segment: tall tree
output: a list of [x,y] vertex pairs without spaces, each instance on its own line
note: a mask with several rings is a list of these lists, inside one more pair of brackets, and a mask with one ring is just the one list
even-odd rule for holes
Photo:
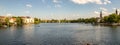
[[23,25],[23,19],[20,17],[16,17],[16,21],[18,26]]

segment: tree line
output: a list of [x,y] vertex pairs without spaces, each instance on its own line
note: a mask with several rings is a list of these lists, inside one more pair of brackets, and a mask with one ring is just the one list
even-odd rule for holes
[[[3,20],[6,22],[2,23],[0,21],[0,27],[6,26],[10,26],[14,25],[21,26],[25,24],[24,22],[24,18],[22,17],[18,17],[12,16],[14,17],[7,17]],[[39,24],[41,20],[38,18],[33,18],[34,21],[33,24]],[[16,19],[15,22],[16,23],[10,23],[10,18],[12,18]]]
[[111,13],[113,14],[109,14],[108,16],[101,17],[103,18],[98,17],[86,18],[80,18],[73,20],[66,20],[68,19],[58,20],[53,19],[51,20],[43,20],[40,22],[45,23],[120,23],[120,15],[118,15],[114,13]]

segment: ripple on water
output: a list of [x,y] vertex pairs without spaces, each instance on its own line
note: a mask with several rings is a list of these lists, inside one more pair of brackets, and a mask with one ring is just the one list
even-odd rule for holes
[[120,27],[114,29],[111,27],[94,26],[93,26],[89,24],[88,25],[84,24],[71,24],[73,23],[65,24],[50,23],[48,24],[43,24],[30,26],[18,27],[14,28],[14,27],[11,29],[8,28],[3,30],[4,29],[0,29],[0,45],[3,45],[1,44],[6,45],[90,45],[88,44],[93,45],[120,45]]

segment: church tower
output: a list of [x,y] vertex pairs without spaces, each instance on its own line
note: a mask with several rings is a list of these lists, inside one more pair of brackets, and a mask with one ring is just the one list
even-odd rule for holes
[[102,15],[103,15],[101,10],[100,13],[100,19],[102,19]]
[[118,10],[116,8],[115,14],[119,15],[118,14]]

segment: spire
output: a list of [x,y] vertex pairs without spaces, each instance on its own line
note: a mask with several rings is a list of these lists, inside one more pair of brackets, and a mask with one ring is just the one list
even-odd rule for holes
[[102,15],[103,15],[101,10],[100,13],[100,17],[102,20]]
[[119,15],[118,14],[118,10],[116,8],[115,14]]

